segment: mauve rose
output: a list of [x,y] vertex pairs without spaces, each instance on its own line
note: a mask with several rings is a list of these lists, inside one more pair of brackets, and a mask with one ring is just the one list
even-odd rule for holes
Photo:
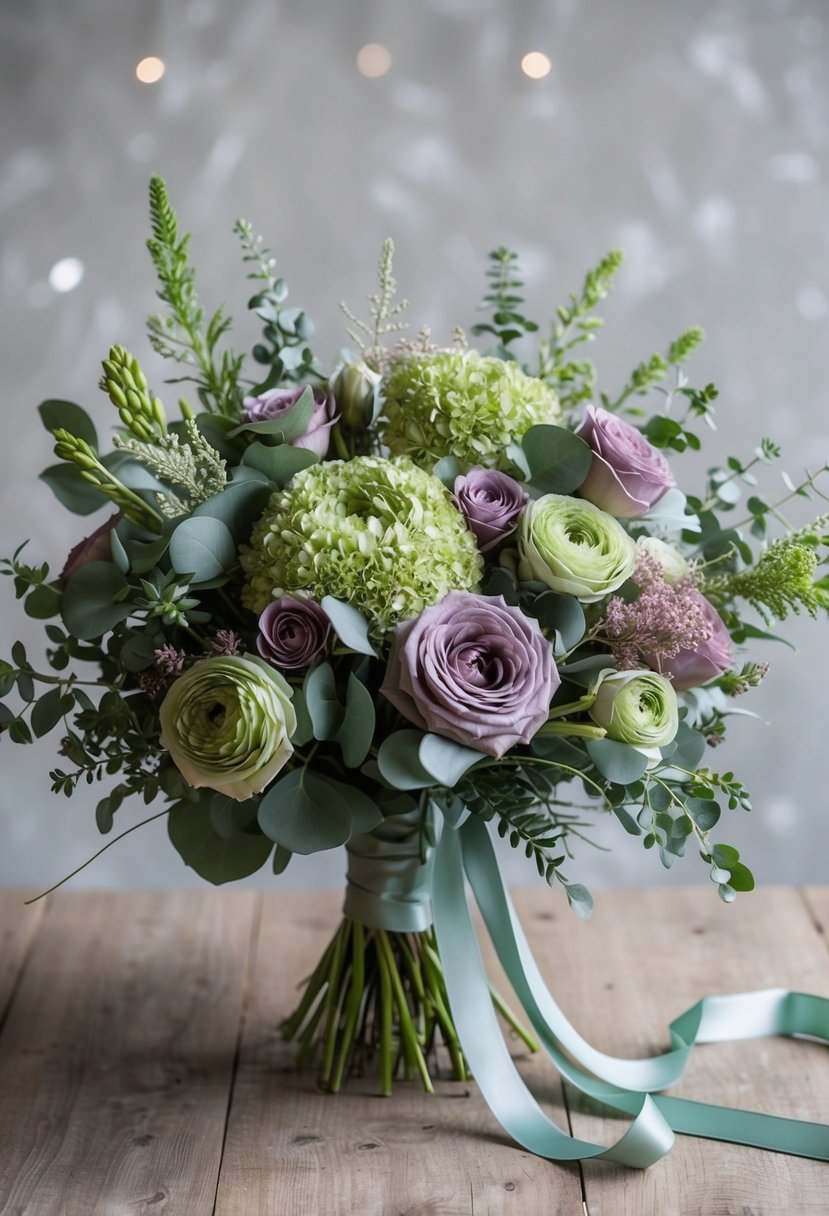
[[66,560],[60,575],[60,580],[68,580],[82,567],[93,562],[106,561],[112,561],[112,552],[110,534],[113,528],[118,524],[122,517],[120,512],[112,516],[94,532],[89,537],[85,538],[72,548]]
[[676,483],[667,460],[661,452],[650,444],[638,430],[606,410],[588,405],[584,421],[576,433],[590,446],[594,454],[588,476],[579,489],[581,496],[617,518],[636,518],[644,514]]
[[457,504],[478,542],[480,551],[485,554],[507,536],[514,532],[528,496],[519,483],[504,473],[475,466],[468,473],[454,479],[454,493]]
[[328,650],[332,631],[329,619],[320,606],[315,601],[283,597],[273,602],[264,610],[259,619],[260,634],[257,640],[257,647],[261,656],[279,668],[290,671],[307,668]]
[[704,684],[713,679],[731,665],[733,655],[731,639],[725,624],[711,603],[699,591],[690,591],[688,595],[700,608],[711,629],[709,638],[694,649],[683,649],[665,662],[670,671],[666,672],[676,690],[690,689]]
[[[326,455],[330,440],[330,432],[337,419],[334,398],[324,390],[312,385],[314,404],[310,421],[304,434],[290,441],[291,446],[305,448],[321,459]],[[259,396],[243,398],[243,404],[246,420],[250,422],[259,422],[277,419],[291,409],[308,386],[299,386],[291,388],[276,388],[268,390]]]
[[498,758],[517,743],[526,744],[548,718],[550,702],[560,682],[551,647],[535,621],[525,616],[517,607],[508,606],[503,598],[452,591],[436,604],[425,609],[418,618],[397,626],[382,692],[405,718],[422,728]]

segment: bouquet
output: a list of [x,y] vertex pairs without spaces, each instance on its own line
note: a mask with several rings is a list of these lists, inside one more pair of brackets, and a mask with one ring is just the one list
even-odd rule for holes
[[[53,791],[71,796],[80,782],[103,784],[96,824],[106,835],[126,799],[161,800],[172,844],[187,865],[214,884],[288,866],[293,856],[346,846],[347,884],[343,917],[284,1029],[328,1090],[338,1091],[351,1071],[376,1067],[383,1094],[400,1071],[430,1087],[439,1044],[456,1079],[473,1074],[505,1127],[524,1145],[549,1156],[600,1155],[643,1166],[665,1151],[673,1128],[713,1136],[718,1131],[648,1095],[677,1079],[694,1039],[741,1032],[745,998],[710,1029],[705,1001],[673,1024],[673,1051],[648,1062],[608,1061],[579,1040],[542,984],[501,881],[491,837],[496,830],[584,917],[593,903],[574,876],[574,846],[605,816],[669,866],[688,851],[700,857],[724,902],[753,887],[751,869],[718,832],[722,814],[749,811],[749,794],[732,772],[716,773],[705,758],[768,665],[743,656],[746,641],[771,642],[775,623],[794,613],[822,614],[829,604],[829,579],[821,573],[829,515],[797,527],[782,515],[783,503],[820,494],[812,472],[774,501],[756,488],[755,473],[781,455],[771,440],[712,469],[695,495],[677,487],[674,456],[701,447],[700,428],[712,424],[716,389],[691,387],[683,367],[703,338],[694,328],[636,367],[618,395],[602,393],[582,349],[602,325],[595,313],[623,259],[613,251],[592,270],[544,335],[525,315],[517,255],[502,247],[491,254],[479,352],[457,328],[448,347],[433,345],[428,329],[408,340],[387,240],[367,321],[345,308],[354,345],[329,372],[315,352],[308,312],[287,304],[288,288],[249,222],[235,225],[262,332],[249,363],[226,345],[230,319],[199,304],[189,250],[163,181],[152,179],[150,248],[164,311],[149,318],[149,340],[185,389],[174,421],[132,353],[113,345],[99,383],[118,415],[110,451],[81,407],[56,399],[39,406],[59,459],[41,475],[65,508],[82,515],[111,512],[69,555],[58,577],[16,553],[2,563],[29,615],[47,622],[46,671],[34,667],[19,641],[0,665],[0,696],[16,690],[21,708],[0,704],[1,732],[20,745],[57,729],[62,760],[51,774]],[[611,1149],[571,1142],[542,1115],[513,1069],[496,1017],[534,1049],[540,1044],[583,1091],[634,1116],[634,1128]],[[484,976],[463,892],[467,877],[530,1026],[510,1009]],[[753,1032],[826,1033],[825,1003],[803,996],[796,1010],[761,993]],[[754,1142],[731,1111],[726,1134]]]

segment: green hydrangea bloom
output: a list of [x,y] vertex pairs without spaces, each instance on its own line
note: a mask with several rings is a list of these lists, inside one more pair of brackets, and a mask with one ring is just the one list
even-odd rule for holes
[[381,439],[393,455],[407,455],[419,465],[431,469],[440,458],[454,455],[465,468],[472,465],[509,469],[511,463],[505,448],[519,441],[532,425],[558,423],[562,411],[556,394],[542,381],[526,375],[516,363],[482,355],[474,351],[443,351],[433,355],[413,355],[395,363],[383,386],[384,420],[381,424]]
[[389,628],[401,620],[412,618],[452,590],[475,590],[483,568],[477,544],[449,492],[438,479],[407,460],[364,456],[348,461],[327,461],[297,473],[288,487],[273,496],[240,557],[248,579],[242,595],[246,606],[258,613],[281,595],[301,592],[318,601],[327,594],[350,603],[367,617],[374,631]]

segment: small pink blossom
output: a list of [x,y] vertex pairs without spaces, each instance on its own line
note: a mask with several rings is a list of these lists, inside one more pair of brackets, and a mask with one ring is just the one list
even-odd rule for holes
[[239,655],[243,649],[242,640],[239,634],[232,630],[219,630],[214,637],[206,642],[205,648],[208,655],[228,655],[232,656]]
[[633,668],[644,662],[653,670],[670,677],[670,661],[687,652],[697,651],[712,635],[712,625],[700,603],[701,597],[691,573],[672,584],[666,582],[660,565],[653,557],[643,554],[638,560],[633,579],[639,589],[639,595],[628,604],[616,595],[608,602],[604,622],[604,637],[610,643],[615,660],[623,670]]
[[166,676],[174,677],[181,674],[186,657],[185,652],[178,650],[169,643],[154,651],[154,659],[157,670]]

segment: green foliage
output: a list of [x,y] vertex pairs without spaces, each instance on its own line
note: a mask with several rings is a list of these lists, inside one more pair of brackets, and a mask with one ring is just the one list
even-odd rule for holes
[[708,579],[705,585],[706,594],[716,603],[738,598],[745,600],[769,623],[775,620],[785,620],[790,613],[798,614],[804,610],[815,618],[819,609],[829,604],[829,593],[814,581],[817,558],[814,548],[789,537],[784,537],[777,540],[761,554],[757,564],[742,571]]
[[182,423],[182,434],[166,433],[148,442],[137,439],[133,436],[114,436],[114,443],[118,449],[126,452],[162,481],[175,488],[175,494],[156,493],[157,506],[165,517],[172,518],[193,510],[198,505],[222,491],[227,483],[225,462],[202,434],[194,420],[190,419]]
[[349,335],[358,345],[369,362],[376,362],[381,348],[383,338],[406,329],[408,323],[399,319],[409,305],[406,299],[395,301],[397,286],[393,273],[394,242],[389,237],[383,242],[378,269],[379,291],[369,297],[369,309],[372,320],[370,324],[360,320],[343,301],[339,307],[355,328],[347,331]]
[[55,454],[62,460],[73,464],[83,480],[96,488],[104,497],[109,499],[136,525],[152,531],[160,531],[162,522],[159,513],[134,491],[130,489],[104,465],[90,445],[83,440],[71,435],[68,431],[58,428],[54,433],[56,441]]
[[167,430],[166,415],[160,399],[151,393],[146,378],[136,357],[120,346],[112,346],[108,358],[102,362],[103,374],[98,386],[106,393],[118,411],[122,422],[139,441],[153,442],[165,435]]
[[521,293],[524,284],[522,278],[517,253],[502,246],[489,253],[489,266],[485,274],[491,285],[479,305],[479,309],[489,309],[492,314],[491,321],[474,325],[471,332],[475,335],[489,334],[496,339],[496,344],[486,352],[507,359],[514,358],[508,349],[512,343],[529,334],[537,332],[538,325],[524,316],[521,309],[525,301]]
[[597,330],[603,326],[602,319],[593,315],[593,311],[608,293],[613,279],[624,261],[622,250],[611,250],[586,275],[580,292],[571,295],[569,303],[558,307],[549,338],[539,342],[537,375],[554,388],[563,406],[569,410],[592,397],[596,376],[595,366],[588,360],[574,359],[570,354],[576,347],[594,340]]
[[219,344],[232,324],[221,306],[209,318],[199,303],[194,284],[195,274],[189,260],[189,234],[180,234],[177,215],[170,201],[166,185],[160,177],[153,177],[150,184],[150,214],[152,235],[146,243],[159,280],[158,296],[168,307],[167,314],[148,316],[147,325],[150,342],[158,354],[183,364],[193,370],[182,378],[196,384],[199,400],[206,410],[235,419],[240,414],[242,394],[240,375],[243,359],[229,350],[219,351]]
[[252,348],[253,359],[270,369],[264,381],[251,390],[255,394],[285,382],[303,382],[309,378],[322,376],[322,366],[314,354],[310,342],[316,330],[312,321],[304,309],[284,306],[289,293],[285,279],[274,275],[276,263],[261,236],[256,235],[250,222],[239,218],[233,228],[242,245],[244,263],[250,267],[247,278],[259,284],[256,292],[248,302],[248,307],[263,322],[262,339]]
[[258,799],[239,803],[218,794],[179,802],[172,806],[168,819],[168,829],[170,840],[184,862],[204,879],[216,885],[238,880],[256,872],[266,863],[273,850],[273,842],[259,828],[256,820]]
[[530,472],[530,484],[540,493],[570,494],[580,486],[586,478],[592,459],[592,451],[584,440],[564,428],[547,425],[538,425],[528,428],[522,439],[522,446]]

